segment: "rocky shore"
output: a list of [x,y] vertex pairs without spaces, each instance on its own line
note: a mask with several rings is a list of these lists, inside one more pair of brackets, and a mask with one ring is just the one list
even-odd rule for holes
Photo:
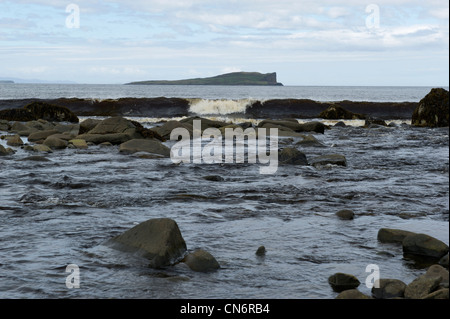
[[[256,125],[251,122],[235,123],[225,122],[190,116],[178,121],[173,120],[159,123],[151,128],[146,128],[139,123],[120,116],[113,116],[102,120],[90,118],[80,122],[76,114],[67,108],[43,103],[32,103],[14,111],[8,110],[0,111],[0,131],[7,133],[0,137],[6,141],[6,148],[0,144],[0,157],[14,158],[16,152],[21,148],[30,155],[25,159],[47,161],[51,153],[66,149],[87,150],[92,147],[103,147],[110,152],[112,148],[125,156],[137,156],[150,159],[170,158],[170,148],[166,145],[174,128],[183,128],[192,134],[194,120],[201,120],[202,130],[216,128],[222,131],[228,128],[255,128],[266,129],[268,134],[271,128],[276,128],[281,139],[278,156],[281,165],[307,165],[313,168],[346,167],[348,164],[345,155],[327,152],[312,156],[302,152],[312,146],[316,151],[328,148],[315,138],[333,128],[318,121],[312,121],[302,124],[295,118],[269,118],[262,120]],[[448,274],[448,245],[427,234],[418,233],[406,230],[381,228],[375,241],[397,245],[401,245],[404,257],[415,261],[424,269],[424,273],[408,284],[394,278],[380,278],[374,285],[371,297],[358,291],[361,282],[355,275],[338,272],[328,278],[329,287],[339,293],[337,299],[388,299],[392,298],[421,299],[449,299]],[[137,253],[149,260],[149,266],[153,268],[169,267],[182,262],[193,271],[199,272],[220,271],[220,265],[210,253],[202,249],[189,251],[176,222],[169,218],[152,219],[138,225],[111,239],[107,244],[116,249],[128,253]],[[416,106],[413,125],[433,127],[448,126],[448,91],[435,89]],[[336,103],[321,110],[320,119],[363,119],[367,130],[388,127],[382,117],[378,118],[368,117]],[[356,214],[350,210],[341,210],[336,213],[336,217],[342,220],[353,220]],[[262,245],[256,253],[258,257],[269,254]],[[208,176],[204,179],[211,181],[221,181],[221,176]]]

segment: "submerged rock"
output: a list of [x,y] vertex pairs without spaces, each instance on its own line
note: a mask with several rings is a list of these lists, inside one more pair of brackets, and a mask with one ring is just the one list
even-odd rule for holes
[[345,156],[337,154],[330,154],[326,155],[323,155],[316,157],[310,159],[309,164],[316,167],[321,166],[330,165],[347,166],[347,162]]
[[198,249],[193,252],[188,254],[183,261],[188,265],[191,270],[198,272],[207,272],[214,271],[220,268],[220,266],[216,259],[212,255],[206,251],[202,249]]
[[288,148],[283,148],[279,153],[278,159],[280,164],[301,165],[308,165],[308,162],[305,154],[295,148],[287,147]]
[[353,211],[352,210],[348,210],[344,209],[337,212],[336,214],[340,219],[345,220],[350,220],[354,219],[354,215],[355,215]]
[[159,154],[169,158],[170,154],[170,149],[158,140],[154,139],[134,139],[123,143],[120,145],[119,152],[126,154],[132,154],[138,152],[146,152],[154,154]]
[[58,106],[50,104],[43,102],[33,102],[23,107],[28,111],[35,116],[36,119],[42,119],[47,121],[56,122],[67,122],[78,123],[79,121],[78,117],[71,111],[67,108],[62,106]]
[[449,91],[442,88],[434,88],[421,100],[420,100],[419,104],[412,114],[412,125],[416,126],[427,127],[445,127],[449,126]]
[[262,246],[258,247],[258,248],[255,254],[258,256],[265,256],[266,252],[266,250],[265,246]]
[[173,264],[182,258],[186,252],[186,244],[182,236],[178,226],[174,220],[167,218],[158,218],[156,219],[151,219],[141,223],[134,227],[126,231],[122,234],[111,239],[108,243],[112,247],[119,250],[127,252],[136,253],[142,256],[150,261],[150,267],[155,268],[159,268]]
[[58,137],[49,136],[44,140],[43,144],[47,146],[52,149],[64,149],[67,147],[68,143],[67,141],[57,138]]

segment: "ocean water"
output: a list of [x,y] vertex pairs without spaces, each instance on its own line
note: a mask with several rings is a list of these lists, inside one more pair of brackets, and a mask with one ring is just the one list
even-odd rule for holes
[[[295,145],[299,138],[279,138],[279,147],[296,146],[309,158],[326,154],[341,154],[347,158],[347,167],[333,166],[321,167],[280,165],[274,175],[260,175],[260,164],[173,164],[170,159],[148,159],[119,154],[118,147],[104,148],[92,146],[85,150],[66,149],[46,155],[48,162],[25,161],[31,154],[17,147],[14,155],[0,158],[0,298],[122,298],[167,299],[216,298],[332,299],[337,296],[328,283],[328,277],[337,272],[351,273],[361,281],[359,290],[370,295],[370,289],[364,284],[370,273],[365,271],[368,265],[378,265],[381,278],[397,278],[408,284],[426,269],[403,256],[401,246],[379,243],[376,236],[380,227],[396,228],[429,234],[449,244],[449,128],[432,129],[411,127],[407,122],[388,127],[363,128],[361,121],[346,121],[347,127],[332,127],[323,134],[313,134],[326,147],[310,147]],[[189,250],[203,248],[211,253],[222,267],[213,273],[195,273],[182,264],[156,270],[148,267],[147,262],[139,257],[116,251],[104,245],[106,241],[141,222],[158,217],[172,217],[178,224]],[[29,93],[28,97],[51,98],[61,97],[110,98],[142,94],[147,90],[175,90],[169,87],[160,88],[121,86],[91,87],[82,95],[82,85],[76,93],[66,85],[67,90],[53,88]],[[238,88],[230,96],[224,93],[228,88],[205,88],[207,94],[199,95],[199,88],[183,87],[177,95],[190,98],[233,100],[244,98],[243,92],[257,92],[250,98],[275,98],[275,92],[289,88]],[[295,97],[330,100],[366,98],[354,88],[339,88],[332,96],[327,88],[304,88],[316,93],[297,93]],[[365,93],[373,99],[385,92],[387,100],[405,93],[404,100],[418,101],[428,92],[428,88],[406,94],[401,87],[395,95],[395,88],[375,88]],[[66,285],[69,264],[78,265],[80,272],[80,287],[69,289]],[[352,209],[356,216],[353,221],[339,220],[334,213],[342,209]],[[1,98],[18,98],[23,92],[7,93],[3,89]],[[259,258],[255,253],[260,245],[266,246],[267,254]],[[220,176],[222,181],[211,181],[204,178],[213,175]],[[140,119],[148,127],[160,124]],[[162,96],[162,91],[152,91],[151,96]],[[294,97],[284,92],[282,98]],[[166,141],[170,148],[174,142]]]

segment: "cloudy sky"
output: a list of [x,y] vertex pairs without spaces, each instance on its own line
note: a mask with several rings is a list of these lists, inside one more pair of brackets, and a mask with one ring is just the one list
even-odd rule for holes
[[400,0],[306,0],[208,0],[103,0],[0,0],[0,78],[11,77],[54,81],[67,80],[79,83],[123,83],[140,80],[179,79],[211,76],[236,71],[277,72],[279,81],[287,85],[404,85],[449,86],[449,2],[445,0],[414,1]]

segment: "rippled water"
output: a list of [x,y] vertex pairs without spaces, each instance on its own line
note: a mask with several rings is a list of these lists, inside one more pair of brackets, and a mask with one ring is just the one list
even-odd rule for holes
[[[395,127],[366,129],[358,126],[329,129],[322,135],[315,135],[326,147],[299,147],[309,158],[316,155],[335,153],[346,155],[348,167],[330,167],[319,169],[307,166],[280,166],[275,175],[259,175],[259,165],[249,164],[189,164],[175,165],[168,159],[143,159],[118,153],[118,149],[93,146],[86,150],[61,150],[48,155],[49,162],[20,161],[31,154],[19,149],[12,157],[0,157],[0,298],[296,298],[333,298],[337,295],[328,285],[327,278],[338,271],[354,274],[361,282],[360,291],[370,294],[370,290],[364,286],[367,264],[377,264],[382,278],[396,278],[408,283],[424,271],[402,256],[401,246],[377,243],[377,232],[382,227],[398,228],[431,234],[449,244],[449,128],[436,129],[414,128],[406,124]],[[205,274],[192,272],[182,264],[158,270],[148,268],[146,260],[102,246],[105,241],[143,221],[160,216],[176,219],[189,250],[204,248],[216,257],[221,266],[220,271]],[[80,289],[66,288],[66,267],[69,263],[80,266]],[[339,220],[334,214],[341,209],[352,209],[357,217],[350,221]],[[268,249],[265,257],[255,256],[256,249],[263,244]],[[202,178],[211,175],[221,176],[223,181],[209,181]],[[280,139],[280,146],[294,144],[297,140]]]

